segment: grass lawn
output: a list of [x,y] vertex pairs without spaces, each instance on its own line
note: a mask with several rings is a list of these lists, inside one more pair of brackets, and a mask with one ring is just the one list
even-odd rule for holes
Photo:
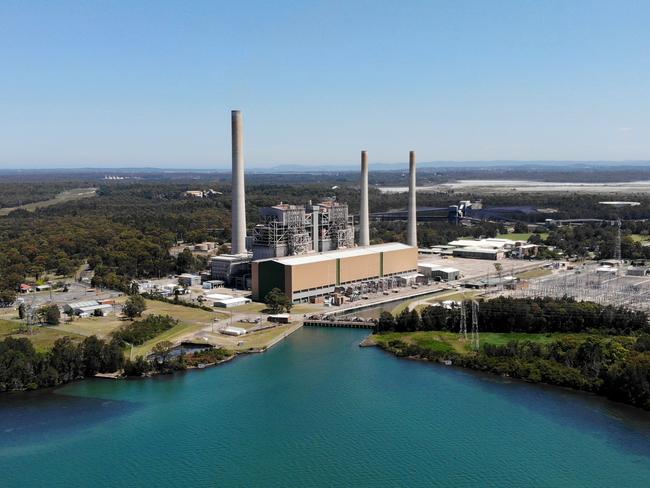
[[[168,341],[174,343],[184,336],[190,335],[197,332],[204,327],[199,325],[181,322],[172,328],[168,330],[139,346],[135,346],[133,349],[133,357],[135,358],[139,355],[146,356],[151,352],[156,343],[164,341]],[[126,357],[128,357],[130,353],[130,349],[127,345],[125,352]]]
[[50,327],[46,327],[34,326],[31,334],[21,333],[17,333],[21,324],[16,321],[0,320],[0,341],[6,337],[11,336],[17,338],[27,338],[33,343],[34,347],[37,351],[42,352],[49,350],[57,339],[66,336],[70,337],[77,342],[84,338],[79,335],[60,330],[56,326]]
[[222,319],[229,317],[228,313],[204,310],[152,300],[146,300],[147,308],[143,315],[148,315],[152,314],[161,315],[169,315],[181,321],[184,321],[209,325],[215,318]]
[[75,189],[65,190],[50,199],[26,204],[18,207],[4,208],[0,208],[0,216],[8,215],[12,211],[19,208],[29,211],[33,211],[37,209],[75,200],[96,196],[96,188],[77,188]]
[[[533,233],[510,233],[508,234],[501,234],[496,237],[503,239],[516,240],[522,240],[527,241]],[[548,237],[548,232],[539,233],[543,241]]]
[[234,348],[232,349],[245,351],[251,348],[256,349],[264,349],[275,339],[284,334],[292,331],[301,326],[299,323],[291,323],[289,324],[276,326],[274,328],[252,333],[236,338],[237,342],[242,341],[245,343],[241,346],[232,347]]
[[71,322],[62,323],[61,325],[56,327],[60,330],[84,336],[90,336],[95,335],[100,338],[106,339],[111,333],[122,325],[129,322],[120,319],[115,315],[110,315],[106,317],[100,317],[78,318]]
[[[376,334],[372,336],[373,340],[378,343],[386,343],[392,340],[400,340],[406,343],[417,344],[417,345],[438,351],[444,352],[453,350],[459,353],[466,353],[470,352],[469,341],[466,341],[454,332],[432,331],[418,331],[420,332]],[[547,334],[537,333],[533,334],[521,333],[501,333],[481,332],[479,336],[481,344],[485,344],[504,345],[513,340],[527,340],[543,344],[550,343],[562,337],[588,338],[591,334],[565,334],[555,333]]]
[[552,270],[541,268],[525,271],[516,275],[519,278],[523,279],[527,279],[540,278],[552,274]]
[[650,241],[650,236],[646,235],[638,234],[630,234],[629,237],[635,242],[641,242]]
[[266,309],[266,304],[257,302],[252,302],[246,304],[234,307],[229,308],[228,310],[238,313],[262,313],[262,310]]

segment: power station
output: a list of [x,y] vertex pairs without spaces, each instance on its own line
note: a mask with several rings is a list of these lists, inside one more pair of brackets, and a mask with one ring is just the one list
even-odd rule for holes
[[247,238],[246,227],[243,115],[238,109],[231,113],[232,149],[232,232],[231,253],[213,257],[210,263],[212,279],[224,281],[228,286],[252,289],[254,299],[261,300],[272,288],[279,288],[293,301],[313,300],[334,292],[337,288],[359,284],[377,289],[395,286],[397,280],[417,273],[416,180],[415,151],[409,152],[409,187],[407,244],[393,243],[370,245],[368,190],[368,151],[361,151],[359,235],[359,247],[354,242],[355,229],[353,216],[349,214],[348,205],[331,196],[316,203],[309,202],[303,205],[281,203],[260,209],[261,222],[252,228],[252,235]]

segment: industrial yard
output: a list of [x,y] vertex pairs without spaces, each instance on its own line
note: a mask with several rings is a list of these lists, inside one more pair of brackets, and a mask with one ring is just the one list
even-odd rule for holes
[[557,298],[570,297],[580,301],[589,301],[604,305],[624,306],[636,310],[650,311],[650,278],[645,267],[626,266],[622,262],[608,266],[596,263],[585,263],[568,270],[558,267],[550,276],[531,281],[524,287],[519,287],[510,294],[516,297],[553,297]]

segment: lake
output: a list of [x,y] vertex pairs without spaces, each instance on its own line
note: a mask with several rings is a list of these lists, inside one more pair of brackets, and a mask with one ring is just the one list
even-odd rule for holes
[[366,330],[303,328],[264,354],[244,356],[219,367],[145,380],[88,380],[54,390],[0,395],[0,483],[1,487],[138,486],[382,486],[501,487],[650,486],[650,414],[592,396],[556,388],[522,383],[429,363],[398,359],[376,348],[358,348]]

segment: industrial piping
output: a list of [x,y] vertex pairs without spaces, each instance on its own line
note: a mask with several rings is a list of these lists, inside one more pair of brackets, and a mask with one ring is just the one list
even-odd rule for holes
[[369,227],[369,217],[368,194],[368,170],[367,151],[361,151],[361,190],[360,213],[360,221],[359,244],[361,246],[370,246]]
[[417,233],[416,200],[416,170],[415,151],[410,151],[409,156],[409,183],[408,206],[407,242],[408,245],[417,247]]
[[231,253],[235,255],[246,253],[246,224],[245,201],[244,165],[243,142],[243,118],[240,110],[232,110],[231,115],[232,145],[232,203],[231,207],[232,217]]

